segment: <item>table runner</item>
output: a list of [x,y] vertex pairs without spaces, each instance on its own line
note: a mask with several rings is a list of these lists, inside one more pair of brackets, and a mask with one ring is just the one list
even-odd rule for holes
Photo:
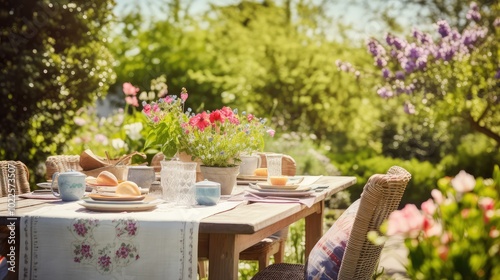
[[21,248],[20,279],[146,279],[197,279],[197,251],[199,222],[204,218],[233,208],[243,202],[232,202],[224,201],[214,206],[197,206],[190,208],[177,208],[170,204],[161,204],[154,211],[144,212],[103,213],[89,211],[75,202],[42,208],[21,217]]

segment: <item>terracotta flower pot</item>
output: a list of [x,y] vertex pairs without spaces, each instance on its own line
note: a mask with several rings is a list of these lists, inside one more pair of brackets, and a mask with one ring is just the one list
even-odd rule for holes
[[239,166],[229,167],[215,167],[200,165],[201,171],[204,178],[210,181],[216,182],[221,184],[221,195],[230,195],[233,189],[236,184],[236,180],[239,173]]

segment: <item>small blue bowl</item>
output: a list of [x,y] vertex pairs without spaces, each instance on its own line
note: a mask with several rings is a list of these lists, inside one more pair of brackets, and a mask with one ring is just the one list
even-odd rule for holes
[[195,184],[195,197],[198,204],[208,206],[216,205],[220,199],[221,195],[221,188],[220,183],[205,180]]

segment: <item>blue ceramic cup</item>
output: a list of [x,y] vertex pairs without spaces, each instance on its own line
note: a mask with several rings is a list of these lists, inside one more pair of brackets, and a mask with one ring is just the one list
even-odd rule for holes
[[211,206],[217,204],[221,196],[221,187],[220,183],[205,180],[195,184],[195,199],[199,205]]
[[[59,197],[64,201],[76,201],[82,198],[85,192],[86,186],[85,180],[86,176],[82,173],[75,171],[62,172],[64,173],[56,172],[53,174],[52,179],[51,190],[54,196]],[[58,192],[56,192],[55,185],[57,181],[57,186]]]

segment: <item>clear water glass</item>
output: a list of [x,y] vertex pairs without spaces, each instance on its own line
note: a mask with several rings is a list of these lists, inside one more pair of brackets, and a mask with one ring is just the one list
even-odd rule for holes
[[179,161],[175,160],[170,160],[166,161],[161,161],[161,173],[160,171],[161,178],[162,198],[167,202],[175,202],[177,199],[177,192],[176,187],[178,183],[178,171],[180,167]]
[[179,167],[177,170],[177,177],[178,181],[176,187],[176,193],[177,195],[175,203],[176,205],[189,207],[196,204],[195,195],[196,172],[197,162],[179,162]]
[[267,170],[268,176],[268,180],[269,182],[269,177],[274,176],[281,176],[282,174],[282,159],[283,155],[281,154],[271,153],[273,154],[266,154]]

